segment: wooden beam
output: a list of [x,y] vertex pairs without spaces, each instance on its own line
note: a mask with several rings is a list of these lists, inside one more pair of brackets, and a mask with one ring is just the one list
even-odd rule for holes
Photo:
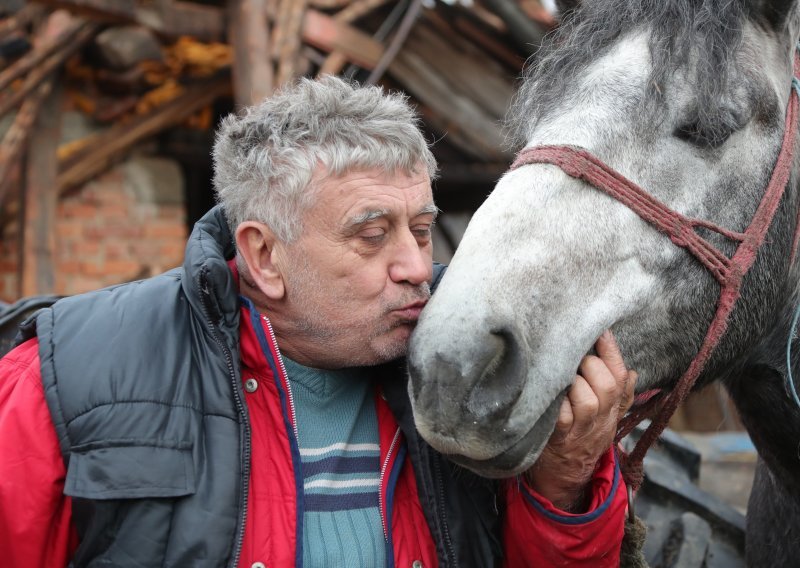
[[[482,50],[454,30],[449,33],[431,27],[425,23],[415,28],[411,37],[407,43],[404,52],[415,55],[423,60],[441,79],[450,85],[450,89],[455,96],[464,96],[486,112],[493,121],[498,122],[504,118],[514,93],[513,75],[508,72]],[[477,76],[481,77],[479,81],[471,80]]]
[[[380,6],[385,4],[390,0],[357,0],[333,16],[336,21],[342,23],[349,23],[354,21]],[[340,51],[335,51],[329,54],[318,70],[318,75],[323,75],[328,74],[335,75],[339,74],[348,61],[344,53]]]
[[[52,78],[42,83],[34,93],[26,99],[16,117],[0,143],[0,180],[6,180],[10,175],[11,170],[19,162],[37,115],[44,99],[48,96],[53,87]],[[9,188],[8,184],[2,183],[0,187],[0,207],[2,206]]]
[[0,117],[20,104],[44,79],[61,66],[75,53],[94,36],[98,29],[95,24],[87,23],[82,25],[75,35],[69,35],[71,41],[53,53],[31,71],[24,80],[22,85],[15,91],[0,99]]
[[377,64],[368,77],[366,83],[370,85],[376,84],[386,70],[397,55],[407,38],[419,14],[422,7],[422,0],[411,0],[411,1],[399,26],[388,47]]
[[28,4],[23,7],[17,12],[10,16],[0,20],[0,40],[11,34],[22,30],[34,19],[42,12],[40,7]]
[[[278,67],[276,81],[278,86],[293,79],[297,70],[297,62],[300,50],[301,38],[301,32],[304,16],[307,6],[307,0],[284,0],[281,11],[286,13],[282,20],[283,38],[276,52],[278,59]],[[282,8],[286,5],[286,9]]]
[[55,8],[62,8],[94,20],[111,23],[135,23],[146,27],[162,35],[174,38],[183,35],[191,36],[204,41],[218,41],[224,37],[226,26],[225,10],[221,7],[201,5],[190,2],[181,2],[175,1],[168,4],[155,7],[143,5],[135,0],[30,0],[36,3]]
[[525,59],[509,48],[503,43],[494,39],[483,32],[467,19],[457,19],[456,24],[457,29],[473,41],[477,45],[513,70],[518,73],[523,69],[525,63]]
[[[27,96],[24,101],[12,124],[0,143],[0,180],[6,180],[12,170],[19,162],[42,104],[49,95],[53,87],[52,69],[46,73],[42,73],[32,88],[26,92]],[[55,39],[64,37],[64,33],[69,30],[72,23],[68,15],[55,13],[50,15],[46,21],[37,32],[34,42],[36,46],[51,45]],[[0,206],[2,206],[9,184],[0,182]]]
[[322,9],[337,9],[342,8],[351,4],[352,0],[309,0],[310,5],[315,8]]
[[303,21],[302,34],[303,40],[314,47],[330,53],[336,51],[342,53],[348,60],[365,69],[371,70],[378,64],[384,52],[382,44],[365,33],[346,23],[338,21],[331,17],[314,10],[307,10]]
[[540,47],[546,32],[541,25],[531,20],[525,12],[519,5],[516,0],[484,0],[487,7],[494,13],[501,18],[508,28],[509,33],[520,50],[529,55],[534,53]]
[[266,0],[230,0],[228,5],[229,22],[228,37],[234,51],[233,80],[235,101],[238,105],[247,106],[260,102],[273,92],[273,71],[270,53],[269,29],[267,23]]
[[59,163],[58,187],[60,193],[81,185],[108,168],[128,153],[134,145],[167,129],[181,123],[197,111],[210,104],[219,97],[230,94],[231,88],[229,77],[226,76],[194,84],[186,88],[181,95],[143,115],[126,122],[119,123],[100,135],[94,136],[88,144],[71,154]]
[[354,21],[364,16],[372,11],[389,2],[391,0],[356,0],[333,16],[337,21],[349,23]]
[[56,150],[61,134],[62,89],[57,87],[45,99],[29,140],[28,146],[24,198],[23,253],[21,258],[22,266],[22,296],[29,296],[53,293],[55,289],[55,236],[56,214],[58,197],[56,184],[57,168]]
[[[502,162],[510,157],[504,150],[504,136],[499,123],[513,88],[494,73],[492,65],[498,66],[493,62],[489,65],[475,53],[462,51],[463,45],[454,45],[425,26],[416,26],[406,45],[389,68],[389,73],[402,84],[405,89],[430,110],[424,116],[425,120],[440,133],[445,134],[449,142],[471,157],[485,161]],[[481,77],[480,82],[473,79],[477,76]]]
[[79,20],[68,23],[52,37],[48,37],[32,50],[20,58],[12,65],[0,73],[0,92],[5,91],[13,81],[24,75],[39,65],[50,56],[56,52],[69,47],[71,41],[83,30],[89,25]]

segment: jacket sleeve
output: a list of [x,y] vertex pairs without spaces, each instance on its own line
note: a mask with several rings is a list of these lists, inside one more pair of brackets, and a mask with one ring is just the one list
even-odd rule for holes
[[0,471],[0,547],[3,567],[24,568],[35,566],[66,567],[77,546],[77,534],[71,523],[71,501],[63,492],[66,472],[57,437],[45,399],[41,381],[37,341],[32,339],[13,350],[0,361]]
[[615,453],[612,448],[601,459],[591,483],[591,500],[588,513],[572,514],[558,510],[545,498],[537,494],[522,481],[508,480],[505,487],[507,506],[504,528],[505,567],[518,568],[529,566],[606,568],[619,566],[620,551],[624,530],[624,523],[627,507],[626,488],[618,467]]

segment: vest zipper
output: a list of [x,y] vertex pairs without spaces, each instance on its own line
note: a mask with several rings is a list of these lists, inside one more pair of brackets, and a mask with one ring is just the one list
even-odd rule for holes
[[[386,456],[380,470],[379,479],[379,514],[384,534],[386,548],[387,564],[387,568],[394,568],[395,564],[394,559],[394,552],[391,543],[389,528],[390,523],[387,500],[389,491],[388,484],[384,493],[384,479],[388,473],[391,477],[391,472],[389,468],[394,453],[402,434],[401,429],[398,427],[394,435]],[[392,466],[392,471],[396,466],[396,462]]]
[[444,481],[442,476],[440,459],[441,461],[442,457],[438,455],[433,455],[434,472],[437,489],[437,497],[439,513],[440,526],[446,549],[448,565],[455,567],[457,565],[456,560],[456,556],[445,513],[445,498]]
[[292,390],[288,378],[282,356],[278,347],[274,331],[268,318],[262,315],[262,319],[266,324],[270,334],[270,339],[277,355],[278,364],[282,376],[281,378],[286,386],[287,393],[289,404],[292,424],[296,441],[299,448],[299,435],[296,418],[295,407]]
[[[303,504],[304,489],[302,473],[302,459],[300,455],[299,432],[297,424],[294,398],[284,363],[271,322],[265,315],[261,315],[261,319],[265,322],[269,333],[269,340],[277,356],[279,377],[277,382],[283,382],[288,399],[290,419],[294,437],[294,447],[296,451],[295,461],[293,468],[295,472],[297,492],[296,547],[296,567],[302,568],[303,526],[304,519]],[[290,437],[288,431],[286,437]],[[270,345],[265,347],[269,349]]]
[[[251,435],[247,410],[240,395],[240,385],[235,372],[232,353],[217,331],[217,327],[209,315],[206,297],[209,295],[206,283],[201,281],[199,288],[201,292],[201,305],[213,339],[221,348],[225,357],[233,390],[235,404],[239,415],[242,419],[241,423],[244,434],[243,471],[241,488],[242,504],[232,561],[230,564],[231,568],[237,568],[244,539],[244,531],[247,515],[248,486],[250,473]],[[202,272],[198,280],[204,280]]]
[[389,535],[388,530],[388,521],[386,518],[386,514],[387,514],[383,488],[383,483],[387,468],[395,448],[400,437],[401,431],[399,427],[398,428],[391,443],[386,457],[380,471],[379,480],[379,485],[380,489],[379,494],[379,506],[381,521],[385,539],[388,544],[388,539]]

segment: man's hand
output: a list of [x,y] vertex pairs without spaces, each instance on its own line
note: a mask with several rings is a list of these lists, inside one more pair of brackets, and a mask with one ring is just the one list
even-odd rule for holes
[[587,355],[581,362],[578,374],[562,404],[554,432],[539,459],[525,474],[530,486],[560,509],[572,512],[582,512],[585,508],[586,488],[593,475],[599,458],[611,447],[619,420],[631,406],[634,396],[634,389],[637,376],[635,372],[627,370],[616,342],[610,331],[605,331],[595,345],[597,356]]

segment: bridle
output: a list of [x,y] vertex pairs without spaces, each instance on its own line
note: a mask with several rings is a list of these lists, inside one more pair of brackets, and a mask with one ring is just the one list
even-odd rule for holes
[[[685,249],[710,271],[721,287],[717,309],[698,353],[671,392],[651,391],[638,395],[631,409],[621,421],[617,432],[616,443],[628,434],[645,418],[653,418],[629,454],[620,454],[620,463],[626,483],[635,490],[640,486],[643,478],[642,463],[646,452],[662,432],[679,404],[686,398],[726,330],[730,315],[740,296],[742,280],[754,263],[788,183],[792,165],[795,140],[798,130],[798,95],[800,71],[800,58],[796,50],[794,58],[794,74],[781,149],[764,195],[747,229],[742,233],[731,231],[708,221],[691,218],[673,210],[583,148],[563,145],[549,145],[526,148],[519,153],[511,166],[511,170],[530,164],[547,164],[556,166],[570,177],[583,181],[623,203],[645,221],[669,237],[674,244]],[[725,254],[696,232],[698,227],[713,231],[739,243],[732,257],[728,258]],[[798,244],[796,235],[793,249]]]

